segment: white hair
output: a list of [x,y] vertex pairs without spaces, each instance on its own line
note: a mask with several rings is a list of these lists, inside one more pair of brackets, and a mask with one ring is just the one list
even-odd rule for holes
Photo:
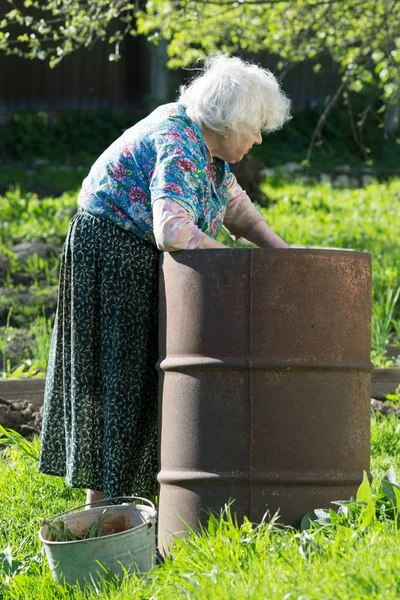
[[290,117],[291,102],[280,88],[278,81],[270,71],[259,66],[236,57],[229,57],[225,55],[219,55],[206,59],[202,73],[186,85],[181,86],[178,102],[185,106],[188,116],[200,126],[204,125],[208,128],[220,134],[251,134],[257,131],[270,132],[281,128]]

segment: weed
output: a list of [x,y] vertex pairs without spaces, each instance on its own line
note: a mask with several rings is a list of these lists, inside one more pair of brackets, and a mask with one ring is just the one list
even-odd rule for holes
[[383,295],[373,303],[372,312],[372,352],[381,355],[385,354],[386,347],[391,343],[393,336],[393,316],[397,307],[398,302],[400,295],[400,286],[396,289],[388,287]]
[[99,519],[95,522],[83,533],[74,533],[63,519],[47,520],[49,521],[43,520],[42,524],[47,524],[49,529],[50,536],[49,541],[64,542],[86,540],[101,537],[104,535],[102,528],[103,524],[108,518],[107,514],[102,514]]
[[10,319],[12,312],[12,308],[10,308],[7,315],[6,325],[4,328],[0,337],[0,348],[2,359],[3,370],[0,374],[1,378],[5,376],[7,369],[7,344],[9,340]]
[[52,323],[51,319],[44,317],[38,317],[30,327],[30,332],[33,338],[33,342],[30,345],[30,349],[34,358],[35,356],[35,361],[38,368],[45,373],[47,369],[47,364],[50,350],[52,331]]

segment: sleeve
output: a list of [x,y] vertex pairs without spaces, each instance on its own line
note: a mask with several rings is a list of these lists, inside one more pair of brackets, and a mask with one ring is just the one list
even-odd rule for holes
[[203,197],[204,193],[204,166],[205,160],[199,142],[189,127],[178,128],[166,130],[157,133],[155,141],[156,153],[156,164],[151,178],[150,187],[151,201],[152,203],[161,198],[170,198],[192,214],[195,220],[197,217],[195,199]]
[[246,233],[258,222],[265,220],[255,207],[247,194],[241,187],[232,172],[230,174],[230,180],[228,186],[228,206],[225,215],[224,222],[224,226],[235,240],[241,237],[246,237]]
[[168,252],[185,249],[187,250],[196,248],[199,244],[204,234],[194,223],[194,219],[191,213],[175,201],[168,198],[161,198],[153,203],[153,230],[157,246],[160,250]]

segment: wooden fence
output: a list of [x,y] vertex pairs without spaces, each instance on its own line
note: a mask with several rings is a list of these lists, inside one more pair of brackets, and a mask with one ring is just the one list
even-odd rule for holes
[[[19,58],[0,52],[0,118],[6,119],[11,112],[22,110],[37,110],[54,111],[66,109],[136,108],[175,99],[179,86],[193,71],[167,71],[165,64],[167,59],[165,48],[149,44],[144,38],[128,36],[121,46],[121,61],[111,63],[107,58],[111,48],[109,44],[98,42],[91,50],[81,49],[66,57],[54,70],[44,62]],[[306,105],[323,101],[336,90],[339,82],[337,71],[332,61],[327,56],[323,61],[323,67],[318,74],[314,73],[310,61],[293,66],[283,80],[283,88],[299,109]],[[264,52],[256,55],[256,60],[275,73],[278,60],[277,56]],[[0,0],[0,15],[11,8],[5,0]]]

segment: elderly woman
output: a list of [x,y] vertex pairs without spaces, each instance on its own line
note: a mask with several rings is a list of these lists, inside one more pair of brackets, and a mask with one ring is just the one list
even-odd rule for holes
[[58,306],[52,342],[46,386],[41,451],[40,472],[65,477],[69,486],[87,488],[88,503],[106,497],[154,493],[157,468],[157,371],[158,264],[160,252],[226,247],[215,238],[223,225],[235,239],[241,236],[261,247],[286,248],[286,244],[265,222],[229,170],[228,163],[237,163],[254,145],[262,142],[261,133],[279,129],[289,117],[290,104],[271,72],[243,60],[222,55],[209,60],[200,76],[181,89],[178,102],[161,106],[122,135],[97,159],[84,182],[78,200],[79,210],[72,220],[62,255]]

